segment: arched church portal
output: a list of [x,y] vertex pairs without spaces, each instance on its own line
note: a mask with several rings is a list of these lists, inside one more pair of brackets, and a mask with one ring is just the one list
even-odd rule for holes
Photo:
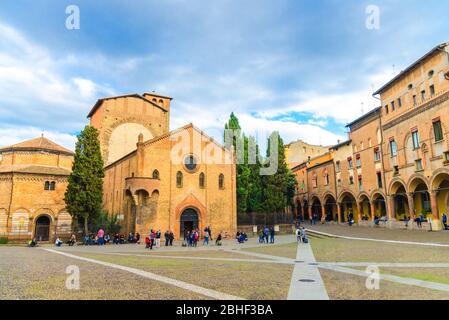
[[50,226],[51,222],[49,217],[45,215],[39,217],[36,221],[35,228],[35,237],[36,237],[38,241],[49,241],[50,239]]
[[193,208],[186,208],[181,215],[180,220],[180,235],[182,239],[187,231],[191,231],[197,229],[199,226],[199,216],[197,210]]

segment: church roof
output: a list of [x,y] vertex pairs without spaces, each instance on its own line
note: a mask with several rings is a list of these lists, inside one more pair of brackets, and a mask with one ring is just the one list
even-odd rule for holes
[[166,112],[167,110],[162,107],[159,105],[137,93],[132,93],[134,94],[128,94],[117,96],[108,97],[99,99],[95,104],[89,113],[87,117],[87,118],[91,118],[103,102],[107,100],[114,99],[130,97],[141,99],[153,105]]
[[72,151],[61,146],[42,136],[41,137],[29,140],[12,145],[6,147],[0,148],[0,152],[21,150],[19,151],[49,151],[63,153],[71,155],[75,155]]
[[70,176],[70,170],[58,167],[38,165],[17,164],[13,165],[6,165],[0,166],[0,173],[19,173],[34,174],[49,175],[66,176]]

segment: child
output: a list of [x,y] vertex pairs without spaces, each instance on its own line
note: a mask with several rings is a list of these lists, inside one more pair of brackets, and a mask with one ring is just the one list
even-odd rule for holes
[[146,249],[150,248],[151,241],[149,237],[146,237],[145,240],[146,248],[145,246]]

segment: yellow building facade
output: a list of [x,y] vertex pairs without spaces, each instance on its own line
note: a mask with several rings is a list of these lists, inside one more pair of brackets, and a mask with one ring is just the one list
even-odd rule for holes
[[[449,44],[445,43],[434,48],[374,93],[380,100],[382,105],[349,124],[349,140],[330,148],[324,157],[332,156],[336,183],[333,199],[337,216],[336,222],[347,222],[348,213],[353,213],[354,220],[360,224],[371,225],[375,217],[384,219],[389,227],[403,226],[402,221],[423,217],[432,221],[427,226],[433,230],[440,230],[442,214],[447,214],[449,207],[449,134],[447,126],[449,119]],[[326,203],[330,195],[326,193],[328,188],[321,183],[302,177],[301,182],[305,180],[316,185],[316,190],[312,190],[310,185],[306,186],[307,194],[298,192],[295,203],[297,212],[308,218],[304,213],[316,210],[311,203],[303,200],[312,197],[319,199],[313,203]],[[307,166],[307,174],[314,174],[316,165],[311,160],[292,169],[302,174]],[[317,174],[318,179],[324,178]]]
[[40,241],[54,241],[57,236],[64,237],[70,236],[72,219],[70,215],[65,209],[64,195],[67,185],[67,179],[70,173],[73,160],[73,152],[62,147],[43,137],[38,138],[0,149],[0,237],[6,237],[11,241],[24,241],[35,237]]

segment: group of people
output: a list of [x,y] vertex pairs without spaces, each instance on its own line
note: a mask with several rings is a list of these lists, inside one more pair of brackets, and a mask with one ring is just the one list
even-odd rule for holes
[[241,232],[239,230],[236,234],[236,238],[237,242],[241,244],[247,241],[248,241],[248,237],[246,233],[245,232]]
[[[198,229],[191,230],[185,229],[184,232],[184,237],[182,245],[184,247],[197,247],[198,243],[200,240],[200,230]],[[213,239],[212,236],[212,231],[210,226],[207,226],[203,231],[203,246],[208,246]],[[221,246],[222,244],[222,236],[220,232],[215,240],[215,245],[217,246]]]
[[298,243],[308,243],[308,237],[307,239],[306,229],[304,227],[298,226],[297,227],[295,232],[296,238]]
[[266,225],[259,233],[259,243],[267,243],[274,244],[275,242],[275,231],[274,227],[268,228]]

